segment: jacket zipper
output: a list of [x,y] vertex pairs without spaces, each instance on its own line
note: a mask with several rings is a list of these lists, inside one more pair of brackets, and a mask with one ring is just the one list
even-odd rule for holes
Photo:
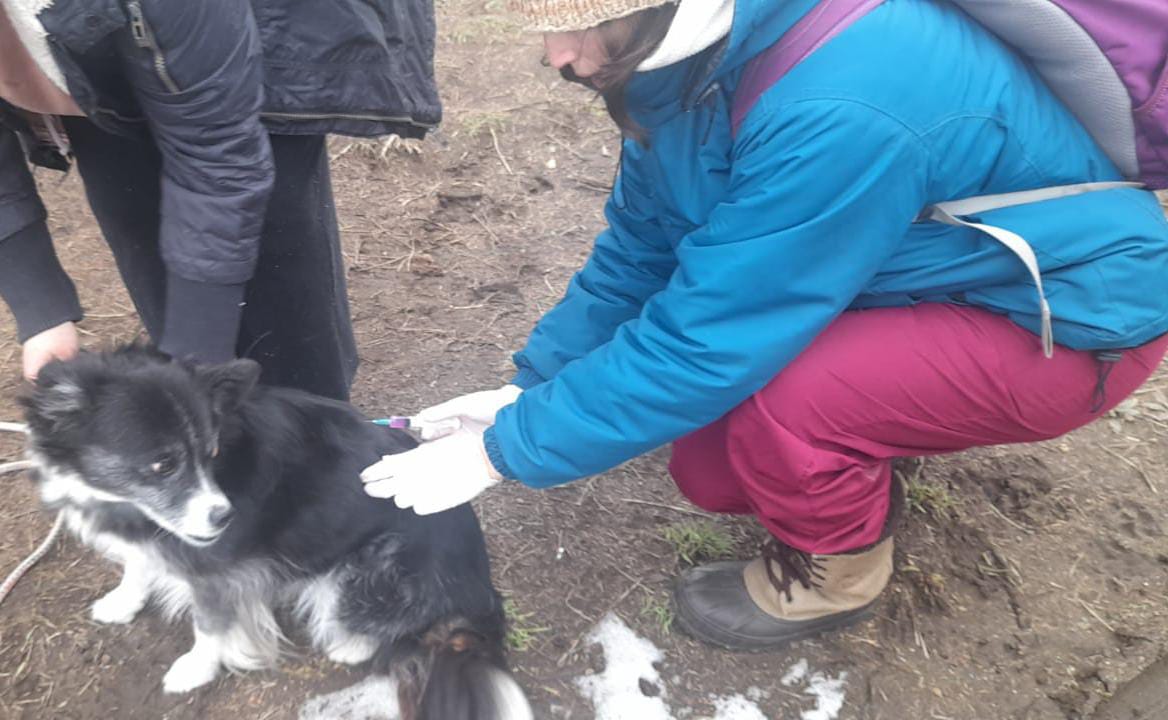
[[[179,93],[181,90],[168,71],[163,53],[156,43],[153,33],[146,21],[142,12],[140,0],[132,0],[126,4],[130,15],[131,30],[136,43],[140,48],[147,49],[153,53],[154,65],[157,75],[171,93]],[[261,112],[259,116],[276,119],[297,120],[322,120],[341,119],[361,121],[390,122],[407,124],[428,129],[436,127],[436,124],[419,122],[409,117],[370,115],[325,113],[321,114],[295,113]]]
[[427,129],[437,127],[435,123],[423,123],[406,116],[391,116],[333,113],[323,113],[317,114],[305,113],[261,112],[260,116],[265,118],[295,120],[324,120],[339,119],[363,121],[388,122],[407,124]]
[[713,112],[717,107],[717,102],[716,93],[721,90],[721,86],[719,82],[715,82],[710,85],[699,95],[694,104],[694,108],[703,107],[709,112],[710,116],[703,134],[701,145],[704,146],[708,143],[716,119]]
[[131,31],[137,45],[141,48],[150,50],[153,55],[153,63],[157,74],[165,87],[172,93],[181,93],[180,89],[171,76],[167,68],[164,55],[156,43],[152,32],[145,19],[139,0],[131,0],[127,5],[130,16]]
[[144,117],[131,116],[127,116],[120,113],[115,110],[98,106],[94,108],[94,112],[104,114],[109,116],[115,120],[120,122],[140,124],[145,122]]

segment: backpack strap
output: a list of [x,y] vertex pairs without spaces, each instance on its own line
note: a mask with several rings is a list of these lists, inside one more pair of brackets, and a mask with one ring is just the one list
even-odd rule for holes
[[765,91],[811,54],[881,4],[884,0],[822,0],[775,43],[747,63],[735,94],[731,112],[731,133],[736,135],[743,120]]
[[[735,93],[731,109],[731,134],[736,136],[744,119],[765,92],[807,57],[881,4],[884,0],[822,0],[774,44],[748,62]],[[994,210],[1068,197],[1089,192],[1127,188],[1144,188],[1144,184],[1133,182],[1096,182],[1046,188],[1020,192],[976,197],[939,203],[924,209],[918,218],[918,222],[931,221],[971,228],[988,235],[1011,251],[1026,267],[1036,287],[1040,308],[1043,353],[1049,358],[1053,356],[1054,346],[1052,313],[1045,294],[1037,256],[1028,242],[1018,234],[1004,228],[979,222],[970,217]]]
[[996,226],[964,219],[946,212],[940,205],[927,209],[926,219],[951,225],[972,228],[988,235],[1011,251],[1025,265],[1036,287],[1039,301],[1041,324],[1041,338],[1044,355],[1048,358],[1053,357],[1054,347],[1052,313],[1044,291],[1040,269],[1037,257],[1029,243],[1021,236],[1009,230]]
[[932,207],[943,208],[945,212],[955,216],[966,216],[1028,204],[1058,199],[1099,191],[1119,189],[1147,189],[1141,182],[1091,182],[1077,184],[1049,187],[1010,193],[981,196],[939,203]]
[[1130,188],[1139,189],[1144,187],[1141,183],[1127,182],[1097,182],[1054,187],[1004,194],[982,196],[940,203],[926,208],[921,214],[918,220],[935,221],[950,225],[973,228],[988,235],[1011,251],[1024,264],[1036,286],[1040,307],[1042,347],[1047,358],[1053,357],[1054,345],[1051,309],[1045,295],[1037,256],[1028,242],[1021,236],[1004,228],[975,221],[967,218],[982,213],[1005,208],[1063,198],[1099,191]]

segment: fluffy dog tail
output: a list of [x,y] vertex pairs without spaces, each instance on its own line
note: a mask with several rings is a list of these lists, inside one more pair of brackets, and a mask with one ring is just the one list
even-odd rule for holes
[[411,661],[396,664],[401,720],[533,720],[533,713],[522,689],[506,669],[503,659],[502,642],[464,628],[434,628],[426,637]]

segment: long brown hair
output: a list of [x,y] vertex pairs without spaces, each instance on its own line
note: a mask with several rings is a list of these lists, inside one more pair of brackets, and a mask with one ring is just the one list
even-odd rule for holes
[[625,136],[635,139],[643,144],[648,144],[648,132],[630,116],[627,104],[626,89],[639,65],[653,53],[665,37],[676,13],[677,3],[670,3],[640,11],[624,19],[605,22],[593,30],[600,33],[608,58],[596,74],[586,79],[578,78],[567,65],[560,72],[566,80],[583,84],[598,91],[603,99],[610,116]]

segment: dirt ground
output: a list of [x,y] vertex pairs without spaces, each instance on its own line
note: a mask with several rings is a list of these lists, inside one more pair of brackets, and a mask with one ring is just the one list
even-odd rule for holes
[[[760,535],[749,521],[706,516],[686,504],[667,478],[662,451],[590,480],[542,493],[507,486],[492,491],[479,505],[494,560],[495,580],[513,602],[515,667],[541,718],[587,719],[594,713],[573,682],[599,662],[583,637],[610,610],[663,649],[672,705],[694,718],[713,714],[710,696],[764,689],[760,705],[771,719],[797,718],[809,704],[776,681],[799,657],[816,669],[850,674],[841,720],[1020,720],[1127,719],[1141,716],[1110,697],[1147,667],[1152,695],[1165,687],[1168,621],[1168,374],[1162,371],[1122,412],[1061,440],[1025,447],[988,449],[903,467],[915,503],[897,549],[899,570],[875,621],[848,633],[768,655],[733,655],[709,649],[668,628],[668,584],[683,563],[664,532],[681,524],[706,521],[734,543],[729,555],[752,553]],[[355,402],[370,414],[406,413],[464,391],[493,387],[509,375],[509,358],[538,316],[552,305],[590,248],[616,161],[618,139],[599,105],[540,65],[536,38],[521,35],[497,2],[440,1],[439,73],[447,121],[418,158],[341,138],[333,139],[334,175],[362,362]],[[229,720],[292,718],[307,697],[353,684],[363,675],[294,649],[278,671],[227,677],[204,690],[178,698],[162,695],[159,682],[170,662],[188,648],[189,630],[147,614],[129,627],[98,626],[88,619],[89,604],[117,582],[114,569],[66,539],[23,582],[0,611],[0,718]],[[83,326],[87,345],[98,347],[134,337],[139,328],[74,177],[41,173],[40,180],[59,250],[80,287],[89,314]],[[0,506],[0,570],[6,572],[35,546],[49,527],[24,478],[9,476]],[[0,419],[16,419],[20,350],[12,340],[0,347]],[[17,455],[15,442],[0,437],[0,458]],[[13,336],[7,319],[0,337]]]

